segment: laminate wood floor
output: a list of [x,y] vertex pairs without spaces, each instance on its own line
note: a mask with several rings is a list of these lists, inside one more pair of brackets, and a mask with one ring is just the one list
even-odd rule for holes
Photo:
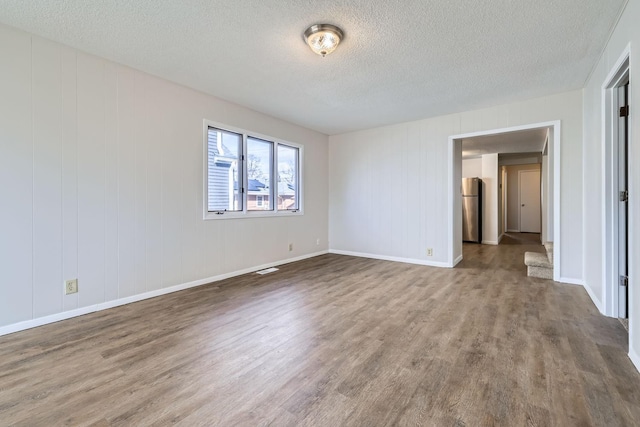
[[590,426],[640,425],[640,377],[627,356],[627,334],[619,321],[599,315],[583,288],[525,276],[524,250],[543,250],[540,245],[499,246],[465,245],[465,260],[453,270],[334,255],[326,255],[280,267],[280,271],[263,276],[251,274],[18,333],[0,338],[0,425],[49,426],[65,425],[300,426]]
[[524,244],[533,245],[542,245],[541,241],[541,237],[540,233],[530,233],[510,232],[506,232],[500,242],[501,245],[520,245]]

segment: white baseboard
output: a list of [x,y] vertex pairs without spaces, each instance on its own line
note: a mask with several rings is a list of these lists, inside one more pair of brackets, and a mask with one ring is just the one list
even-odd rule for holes
[[634,365],[635,365],[636,369],[640,372],[640,356],[636,353],[634,349],[631,345],[631,343],[630,342],[629,349],[629,357]]
[[429,261],[418,259],[398,257],[374,254],[347,251],[331,249],[330,248],[329,253],[343,255],[366,258],[376,259],[397,262],[422,265],[427,266],[440,267],[451,268],[452,266],[448,262]]
[[569,284],[576,285],[584,286],[584,282],[580,279],[572,278],[560,277],[558,280],[558,282]]
[[89,306],[80,308],[38,318],[0,327],[0,336],[1,336],[44,325],[95,312],[96,311],[96,305]]
[[521,230],[507,229],[507,232],[512,232],[519,233],[520,231]]
[[498,244],[501,242],[504,237],[505,234],[503,233],[501,234],[500,235],[498,239]]
[[463,260],[463,256],[462,254],[458,256],[454,261],[452,267],[454,267],[458,264]]
[[593,303],[601,314],[605,315],[603,308],[603,306],[599,298],[596,297],[592,290],[587,284],[582,281],[579,281],[582,283],[579,283],[587,292],[589,296]]
[[557,281],[559,282],[568,284],[581,286],[585,289],[593,303],[601,314],[605,315],[602,304],[599,298],[598,299],[592,290],[583,280],[579,279],[571,278],[566,278],[562,277]]
[[494,241],[484,240],[483,239],[482,244],[489,245],[498,245],[499,243],[499,241]]
[[581,279],[563,277],[559,277],[556,281],[562,283],[581,286],[585,289],[593,303],[601,314],[606,315],[603,309],[603,305],[599,298],[595,295],[591,288]]
[[326,254],[330,251],[326,250],[261,265],[198,280],[136,295],[63,312],[55,314],[0,327],[0,336],[1,336],[72,318],[107,309],[183,290],[199,286],[264,269],[270,267],[282,265]]

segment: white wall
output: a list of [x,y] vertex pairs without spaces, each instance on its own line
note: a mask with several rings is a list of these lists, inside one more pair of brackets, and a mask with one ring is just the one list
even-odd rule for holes
[[507,166],[529,164],[537,164],[541,163],[542,155],[524,155],[522,156],[510,156],[507,158],[500,157],[499,162],[499,166]]
[[[328,249],[328,149],[326,136],[258,113],[96,57],[0,25],[0,201],[0,333],[10,331],[9,325],[119,300],[149,292],[321,251]],[[296,217],[203,221],[203,122],[204,118],[269,135],[304,145],[304,215]],[[79,293],[63,297],[63,279],[79,278]],[[288,242],[294,243],[294,252],[288,252]]]
[[498,196],[499,200],[498,207],[498,216],[499,222],[498,226],[499,236],[499,243],[501,240],[506,230],[505,224],[506,212],[506,168],[503,166],[499,166],[498,179],[499,180],[498,187]]
[[554,196],[551,194],[552,188],[549,187],[549,166],[548,168],[549,159],[548,155],[542,155],[541,172],[541,234],[543,242],[553,242],[553,235],[549,231],[549,221],[552,221],[553,216],[553,212],[549,210],[549,201]]
[[[551,96],[462,113],[437,117],[390,126],[331,136],[329,149],[330,179],[330,247],[338,251],[402,259],[415,262],[447,264],[448,259],[448,179],[449,175],[448,136],[561,120],[562,181],[561,230],[562,241],[560,274],[563,279],[579,282],[582,278],[582,164],[576,160],[582,158],[582,91],[574,91]],[[433,257],[426,257],[426,250],[429,246],[434,249]]]
[[[630,61],[630,96],[631,108],[629,156],[630,166],[629,186],[631,191],[629,204],[632,214],[630,236],[637,236],[640,225],[640,199],[637,195],[640,188],[640,130],[637,119],[637,113],[640,109],[640,55],[636,48],[640,43],[640,0],[629,0],[625,9],[607,45],[584,90],[584,152],[583,156],[584,202],[584,239],[589,242],[584,251],[584,272],[585,284],[599,309],[604,312],[604,305],[606,288],[603,284],[607,278],[603,278],[604,260],[602,230],[604,219],[602,213],[602,208],[604,201],[602,183],[605,178],[602,173],[604,158],[602,126],[603,108],[603,95],[602,88],[607,76],[628,44],[632,46]],[[629,242],[630,246],[630,298],[629,302],[630,312],[629,322],[630,332],[630,356],[640,370],[640,292],[638,288],[640,273],[640,240],[632,237]]]
[[554,160],[552,155],[555,144],[555,135],[553,131],[548,131],[548,137],[546,161],[548,170],[546,175],[547,179],[548,197],[546,198],[547,208],[547,224],[546,229],[547,237],[547,241],[554,242],[555,219],[554,214],[555,198],[552,190],[555,188],[555,184],[554,169],[555,171]]
[[483,162],[482,157],[478,158],[462,159],[462,178],[467,178],[482,177],[482,170]]
[[[461,179],[457,179],[453,188],[448,188],[446,192],[451,193],[458,192],[458,197],[453,197],[453,206],[454,218],[447,218],[455,223],[461,225],[458,227],[454,227],[454,232],[453,241],[447,242],[450,246],[446,249],[453,255],[453,263],[454,265],[461,261],[463,256],[462,251],[463,247],[462,236],[462,186]],[[455,140],[453,143],[453,157],[452,161],[453,169],[453,176],[457,177],[461,177],[462,169],[462,140]],[[425,261],[418,260],[414,262],[421,263]],[[445,266],[450,263],[440,264]],[[428,262],[433,264],[433,261]]]
[[483,193],[483,235],[482,237],[483,243],[497,245],[499,236],[498,235],[498,153],[493,154],[487,154],[482,156],[482,167]]

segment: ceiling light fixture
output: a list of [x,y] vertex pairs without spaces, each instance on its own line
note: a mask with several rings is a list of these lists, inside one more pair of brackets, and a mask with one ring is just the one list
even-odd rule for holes
[[308,28],[304,33],[303,38],[310,48],[316,53],[324,57],[328,54],[334,51],[340,42],[344,37],[344,32],[339,28],[329,24],[316,24]]

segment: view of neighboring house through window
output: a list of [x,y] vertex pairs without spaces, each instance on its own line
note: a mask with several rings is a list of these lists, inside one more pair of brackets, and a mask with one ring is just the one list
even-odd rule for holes
[[275,143],[252,137],[247,137],[247,173],[248,181],[247,210],[273,210],[272,196],[273,190],[272,180],[273,148]]
[[275,214],[279,211],[300,212],[300,170],[302,147],[292,143],[285,143],[269,138],[255,136],[241,130],[227,130],[217,125],[212,126],[208,124],[206,128],[207,171],[205,195],[207,199],[204,204],[207,208],[204,218],[218,218],[227,213],[232,217],[246,214],[257,215],[261,212]]
[[208,211],[243,211],[242,201],[241,168],[242,135],[237,133],[227,131],[209,127],[208,134]]
[[298,185],[299,155],[299,149],[295,147],[279,144],[278,147],[278,199],[277,206],[279,210],[295,210],[299,209],[298,195],[297,192]]

